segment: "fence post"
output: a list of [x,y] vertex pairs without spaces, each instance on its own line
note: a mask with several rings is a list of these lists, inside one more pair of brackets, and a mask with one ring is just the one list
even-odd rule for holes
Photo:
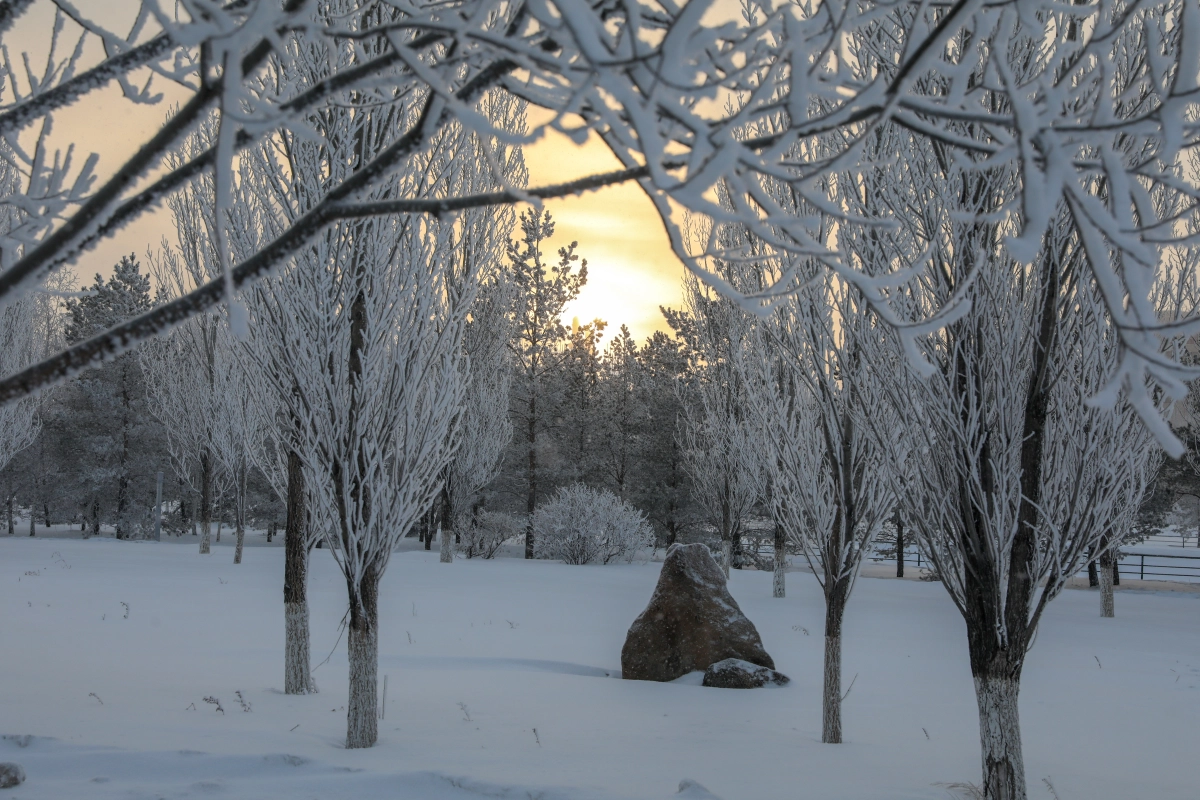
[[1144,580],[1144,561],[1145,555],[1140,553],[1140,565],[1139,580]]

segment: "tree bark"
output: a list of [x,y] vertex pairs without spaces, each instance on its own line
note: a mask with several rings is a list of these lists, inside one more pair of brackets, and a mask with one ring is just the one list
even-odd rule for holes
[[453,511],[447,477],[443,484],[441,495],[439,533],[440,563],[453,563],[453,550],[452,546],[453,534],[452,529]]
[[308,557],[304,478],[301,459],[292,450],[288,455],[287,513],[285,527],[285,564],[284,587],[285,622],[285,694],[304,694],[317,692],[310,671],[309,613],[307,603],[307,579]]
[[732,553],[732,541],[725,537],[722,541],[722,565],[726,579],[728,580],[730,576]]
[[369,748],[376,743],[378,736],[377,674],[378,670],[378,581],[373,567],[368,566],[358,585],[350,584],[351,607],[348,632],[349,680],[349,699],[347,715],[347,748]]
[[29,532],[29,536],[33,538],[36,534],[36,522],[35,511],[32,503],[30,507]]
[[211,499],[212,465],[210,452],[206,448],[200,455],[201,486],[200,493],[200,523],[201,535],[199,547],[199,554],[211,554]]
[[777,523],[775,527],[774,546],[774,569],[772,585],[774,598],[785,598],[785,591],[786,551],[786,534],[782,525]]
[[903,578],[905,567],[905,544],[903,520],[897,512],[896,521],[896,557],[897,561],[896,574],[896,578]]
[[844,610],[848,598],[849,580],[840,580],[827,585],[826,601],[824,669],[822,716],[822,743],[842,743],[841,704],[842,699],[841,684],[841,633]]
[[1115,618],[1114,592],[1113,587],[1113,573],[1114,559],[1111,551],[1107,549],[1107,542],[1102,542],[1101,546],[1106,548],[1102,552],[1099,561],[1099,577],[1101,601],[1101,617],[1106,618]]
[[6,501],[7,519],[7,531],[9,536],[15,535],[13,497],[9,496]]
[[528,427],[527,432],[528,454],[528,483],[527,506],[528,522],[526,527],[524,559],[534,559],[534,533],[532,519],[536,506],[537,478],[536,435],[536,384],[531,390],[528,406]]
[[234,564],[242,564],[244,540],[244,524],[240,517],[236,521],[236,525],[235,538],[236,542],[235,547]]
[[1005,675],[976,675],[975,684],[980,723],[983,781],[983,795],[986,800],[1026,800],[1026,790],[1018,711],[1019,671],[1016,678]]

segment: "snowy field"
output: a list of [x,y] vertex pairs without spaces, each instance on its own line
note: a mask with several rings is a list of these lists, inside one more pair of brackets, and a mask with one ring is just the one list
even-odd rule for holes
[[[337,626],[345,610],[345,589],[328,554],[314,550],[310,587],[314,660],[320,695],[283,696],[282,548],[248,547],[244,565],[231,564],[230,536],[208,557],[198,556],[192,537],[156,543],[18,537],[0,537],[0,735],[0,761],[20,761],[29,781],[3,796],[24,800],[180,798],[400,798],[422,800],[710,797],[696,786],[675,795],[686,778],[724,800],[947,798],[949,783],[979,780],[977,719],[961,620],[939,584],[864,577],[851,600],[844,633],[846,745],[819,743],[822,602],[811,574],[790,573],[787,599],[772,599],[768,573],[735,572],[730,587],[791,685],[748,691],[703,688],[694,674],[670,685],[617,680],[624,632],[651,595],[658,563],[585,568],[509,559],[438,564],[436,551],[395,553],[382,586],[380,675],[388,675],[387,705],[378,747],[345,751],[346,656]],[[1070,590],[1051,605],[1026,669],[1020,705],[1031,799],[1062,800],[1200,798],[1200,635],[1200,594],[1120,588],[1115,620],[1102,620],[1095,592]]]

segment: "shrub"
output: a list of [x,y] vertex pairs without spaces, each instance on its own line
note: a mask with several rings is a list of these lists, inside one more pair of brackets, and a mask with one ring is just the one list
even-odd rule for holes
[[631,562],[639,550],[653,544],[653,533],[644,515],[609,491],[593,489],[580,483],[562,488],[556,496],[537,510],[533,516],[535,555],[540,558],[559,559],[568,564],[608,563],[618,560]]
[[501,512],[480,511],[473,519],[468,515],[464,515],[463,523],[458,527],[458,539],[457,550],[466,558],[477,558],[492,559],[504,542],[524,533],[525,523],[523,519]]

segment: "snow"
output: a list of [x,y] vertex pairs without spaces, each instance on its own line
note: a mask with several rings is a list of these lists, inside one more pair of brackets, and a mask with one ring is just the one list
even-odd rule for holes
[[[483,797],[571,800],[678,797],[765,800],[783,797],[944,800],[949,783],[979,780],[977,715],[961,620],[940,584],[871,577],[857,583],[843,628],[845,687],[855,680],[843,710],[846,745],[819,742],[823,604],[812,574],[790,573],[787,599],[771,598],[771,572],[733,571],[730,589],[791,685],[769,690],[723,690],[700,687],[698,673],[667,685],[617,680],[624,632],[647,602],[657,579],[658,563],[582,567],[508,559],[438,564],[438,551],[408,550],[394,554],[381,589],[380,674],[390,678],[378,747],[345,750],[346,646],[337,629],[346,607],[344,582],[328,553],[314,550],[310,584],[314,660],[320,695],[283,695],[282,549],[253,534],[242,565],[231,565],[232,547],[199,557],[193,536],[158,543],[0,536],[0,733],[35,738],[0,740],[0,760],[22,763],[29,780],[4,796],[23,800],[89,798],[275,797],[452,800]],[[1031,798],[1050,798],[1046,777],[1061,799],[1196,798],[1200,771],[1193,756],[1200,744],[1200,638],[1194,633],[1200,594],[1121,590],[1115,620],[1102,620],[1096,592],[1069,589],[1050,606],[1026,668],[1020,707]],[[223,715],[203,698],[219,698]],[[241,711],[238,690],[252,709]]]

